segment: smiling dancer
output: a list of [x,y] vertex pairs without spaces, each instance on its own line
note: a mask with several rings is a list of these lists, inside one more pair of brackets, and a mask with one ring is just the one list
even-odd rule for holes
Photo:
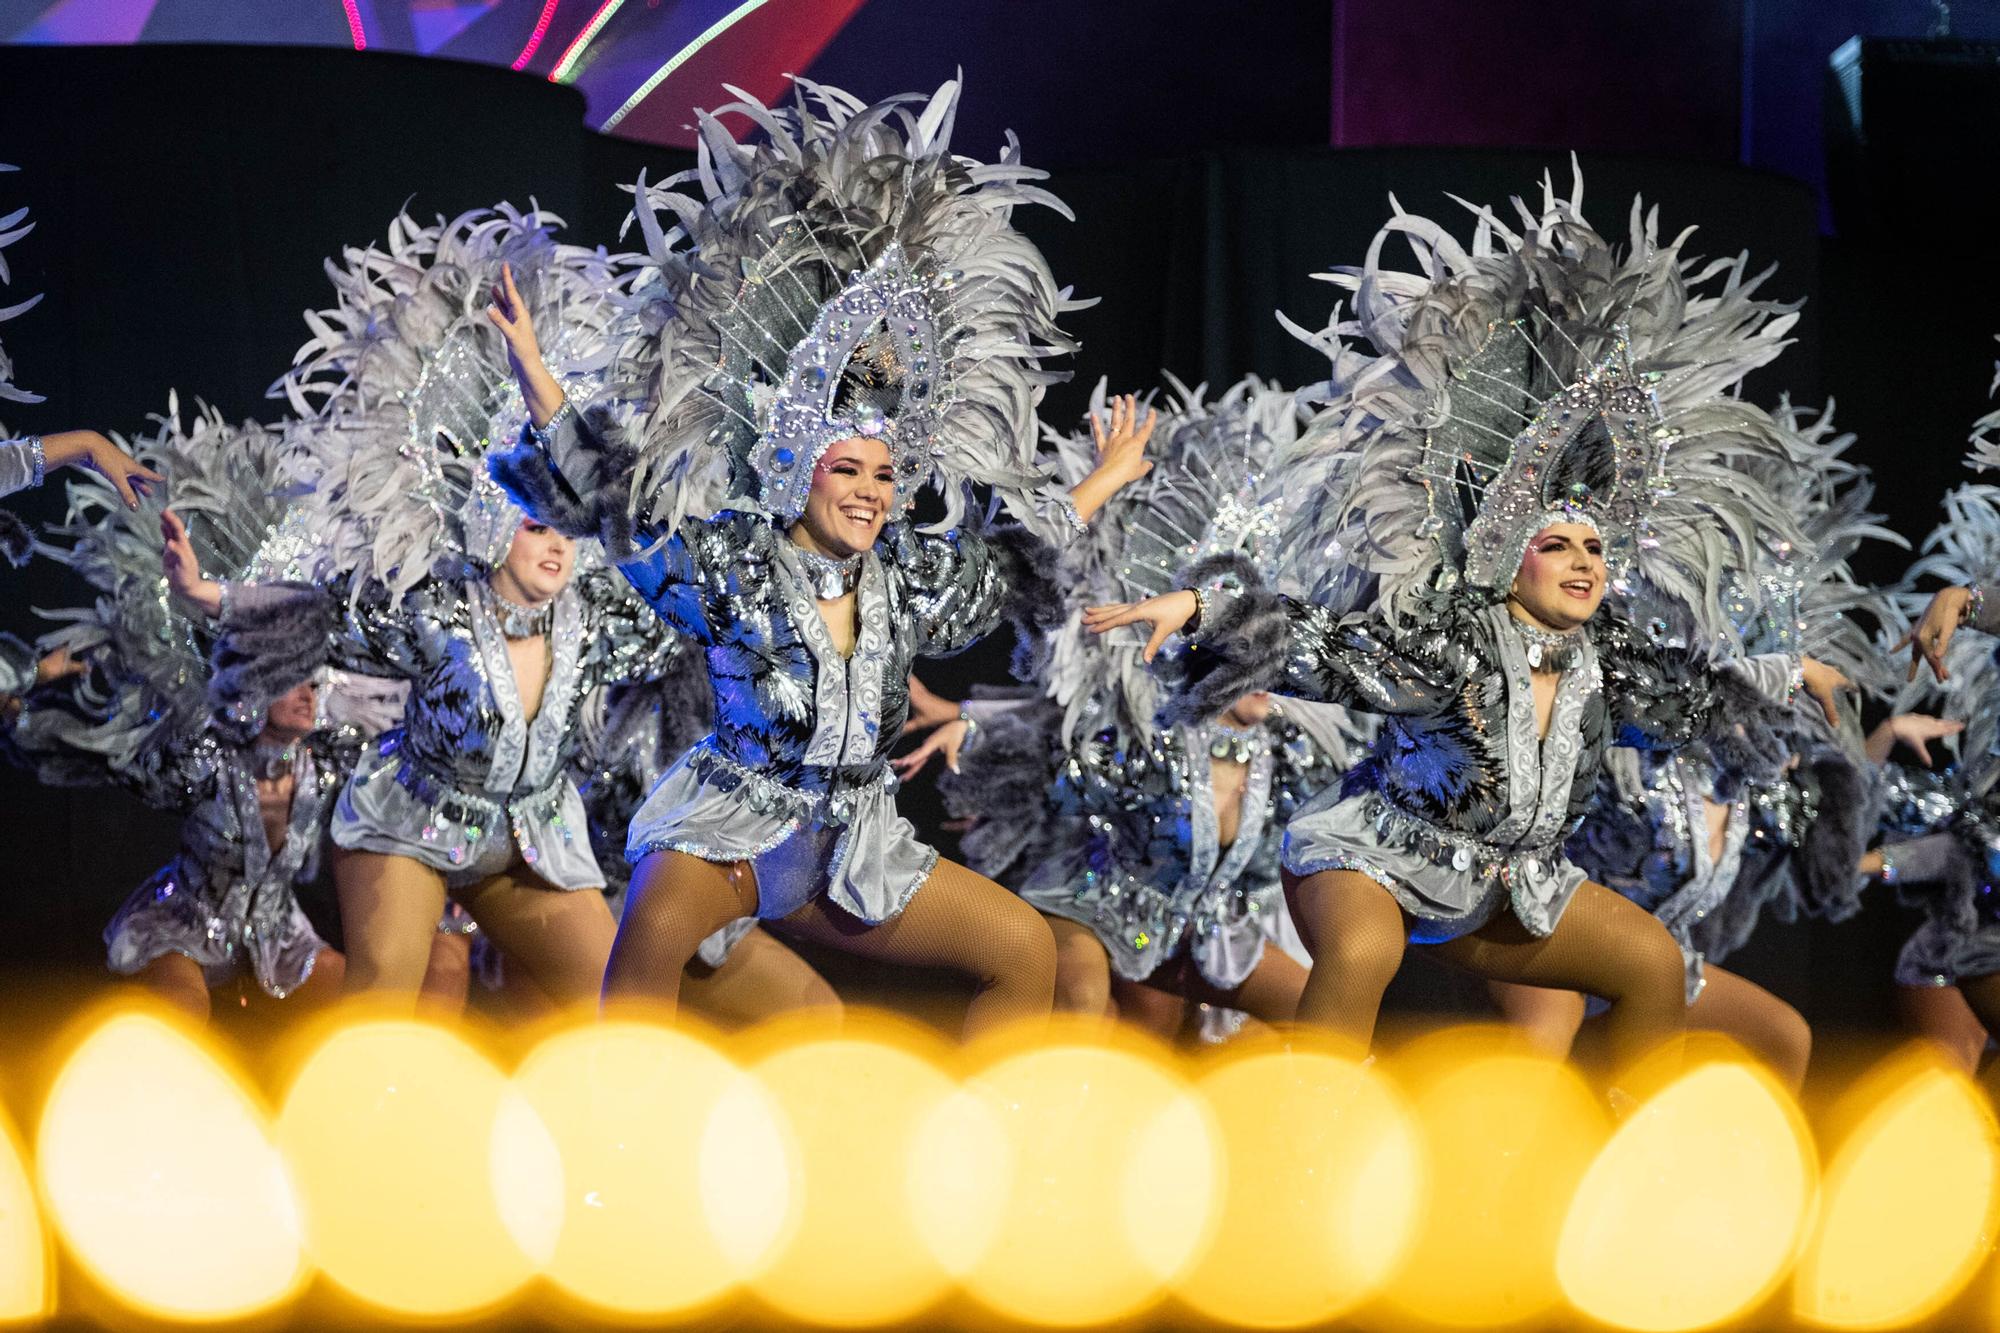
[[[1856,728],[1829,733],[1810,712],[1800,711],[1783,732],[1750,725],[1717,733],[1669,754],[1617,749],[1607,754],[1598,798],[1566,852],[1588,875],[1651,911],[1672,933],[1687,963],[1688,1026],[1727,1034],[1758,1056],[1796,1091],[1804,1083],[1812,1032],[1797,1010],[1758,985],[1717,965],[1747,940],[1765,912],[1784,922],[1806,913],[1838,921],[1859,910],[1857,866],[1871,837],[1869,761],[1899,737],[1919,739],[1955,729],[1930,718],[1903,716],[1886,721],[1864,748]],[[1878,649],[1857,615],[1880,627],[1900,622],[1888,595],[1857,583],[1847,565],[1864,539],[1897,541],[1866,508],[1873,489],[1864,468],[1844,457],[1853,437],[1833,435],[1830,411],[1810,421],[1786,402],[1772,420],[1790,439],[1790,457],[1760,471],[1754,482],[1780,493],[1786,511],[1800,516],[1808,544],[1802,552],[1770,538],[1755,543],[1748,568],[1728,571],[1726,601],[1747,650],[1810,652],[1879,696],[1894,692]],[[1503,1012],[1553,1053],[1566,1055],[1586,1012],[1586,996],[1492,981],[1490,988]],[[1658,623],[1679,643],[1692,633],[1676,605],[1635,588],[1620,608],[1627,620]]]
[[[786,107],[740,104],[701,117],[700,169],[639,197],[655,275],[640,287],[624,395],[580,415],[541,365],[535,327],[509,292],[497,315],[521,367],[533,441],[495,467],[528,509],[568,533],[598,534],[642,595],[671,626],[706,647],[716,728],[663,776],[632,821],[633,884],[606,982],[606,997],[674,1002],[697,942],[732,918],[753,912],[796,936],[886,962],[952,968],[975,982],[966,1031],[1049,1012],[1055,968],[1053,937],[1034,910],[986,878],[939,857],[896,812],[888,755],[907,710],[905,683],[913,659],[962,651],[1002,619],[1060,616],[1058,597],[1041,576],[1049,548],[1023,529],[979,523],[969,487],[983,483],[1048,539],[1065,542],[1120,486],[1142,475],[1149,422],[1121,400],[1095,470],[1064,497],[1037,456],[1034,409],[1047,379],[1040,356],[1070,346],[1053,322],[1065,305],[1039,253],[1009,222],[1015,205],[1050,201],[1012,154],[983,166],[949,151],[957,88],[865,106],[839,91],[802,82]],[[942,531],[917,526],[910,507],[928,485],[943,497]],[[743,113],[762,132],[756,142],[734,143],[720,121]]]
[[[1469,249],[1435,223],[1399,213],[1372,245],[1365,268],[1335,278],[1359,293],[1355,316],[1319,341],[1334,361],[1326,408],[1274,479],[1277,493],[1305,497],[1284,538],[1312,600],[1281,596],[1240,556],[1213,557],[1191,569],[1181,591],[1089,613],[1094,630],[1149,623],[1148,653],[1185,628],[1196,645],[1172,717],[1207,719],[1249,690],[1266,688],[1385,715],[1373,756],[1290,822],[1285,857],[1293,916],[1315,961],[1299,1017],[1366,1044],[1407,939],[1483,977],[1585,991],[1609,1000],[1608,1035],[1621,1068],[1685,1027],[1684,964],[1677,945],[1656,918],[1585,876],[1562,855],[1562,843],[1592,795],[1607,744],[1681,745],[1807,688],[1831,717],[1842,676],[1809,658],[1781,655],[1711,664],[1703,646],[1674,647],[1601,605],[1609,580],[1636,577],[1683,604],[1706,643],[1733,644],[1727,612],[1704,594],[1758,532],[1804,542],[1793,517],[1733,470],[1744,457],[1783,457],[1768,417],[1722,392],[1778,352],[1785,323],[1735,264],[1697,268],[1635,208],[1629,248],[1617,253],[1581,217],[1580,183],[1574,198],[1546,197],[1518,235],[1482,211]],[[1383,267],[1384,246],[1407,237],[1425,263],[1415,275]],[[1338,341],[1365,338],[1374,356]]]

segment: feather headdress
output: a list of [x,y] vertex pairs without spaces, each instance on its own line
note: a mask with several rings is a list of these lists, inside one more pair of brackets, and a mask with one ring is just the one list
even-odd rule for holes
[[481,572],[502,559],[523,515],[488,474],[485,454],[516,431],[524,413],[502,337],[484,313],[506,264],[544,339],[544,359],[559,382],[595,381],[604,375],[614,355],[610,330],[620,311],[620,285],[629,276],[628,258],[555,241],[559,219],[534,209],[522,213],[505,204],[421,227],[403,215],[391,222],[384,246],[349,247],[326,267],[334,285],[334,305],[305,315],[312,335],[272,394],[285,396],[300,420],[291,434],[289,468],[308,494],[278,542],[277,560],[314,559],[321,573],[350,572],[399,594],[434,572]]
[[281,432],[255,423],[231,424],[205,405],[184,418],[178,399],[174,395],[148,435],[117,441],[129,454],[165,476],[167,484],[129,511],[112,485],[92,471],[69,481],[66,518],[50,527],[39,551],[73,569],[96,593],[90,604],[45,613],[60,626],[42,637],[41,651],[64,649],[94,666],[74,690],[79,721],[64,722],[63,743],[122,766],[164,739],[200,730],[212,717],[206,694],[212,631],[204,621],[183,611],[169,595],[161,558],[160,511],[169,504],[184,523],[204,574],[230,580],[254,573],[257,554],[282,522],[290,501],[283,479]]
[[[0,216],[0,285],[11,284],[12,277],[4,252],[7,247],[23,238],[33,230],[35,223],[28,219],[28,208],[24,206]],[[20,388],[13,380],[13,364],[4,347],[0,345],[0,400],[31,404],[43,401],[41,396]],[[24,300],[0,308],[0,324],[11,320],[30,310],[41,301],[43,295],[39,293]],[[0,163],[0,173],[17,171],[16,167]]]
[[[1012,136],[995,162],[983,163],[951,151],[959,84],[867,105],[839,90],[798,79],[790,102],[771,109],[747,97],[699,116],[698,167],[659,184],[638,183],[635,212],[651,267],[634,290],[637,334],[622,349],[617,397],[638,405],[639,421],[626,423],[639,449],[633,507],[642,519],[662,526],[727,507],[760,507],[781,520],[798,516],[819,454],[836,439],[870,435],[886,442],[896,471],[898,518],[927,483],[943,493],[946,527],[967,516],[966,482],[989,486],[1019,511],[1048,478],[1037,452],[1035,409],[1045,385],[1059,378],[1043,361],[1074,346],[1055,326],[1058,314],[1078,307],[1055,284],[1042,254],[1011,222],[1014,208],[1035,203],[1068,212],[1035,182],[1044,174],[1022,165]],[[738,143],[722,124],[729,114],[748,118],[756,134]]]
[[[1062,707],[1065,743],[1109,724],[1142,737],[1151,733],[1162,686],[1140,656],[1142,641],[1130,635],[1094,635],[1082,627],[1081,611],[1092,604],[1142,599],[1172,589],[1181,570],[1208,556],[1237,551],[1276,576],[1279,506],[1265,499],[1268,463],[1297,433],[1300,415],[1292,394],[1255,377],[1245,378],[1212,400],[1168,376],[1169,391],[1149,447],[1155,466],[1145,479],[1110,499],[1087,532],[1063,551],[1071,615],[1055,633],[1044,679],[1049,697]],[[1064,483],[1079,481],[1094,465],[1094,440],[1088,428],[1074,433],[1046,432]],[[1092,396],[1092,413],[1105,410],[1106,386],[1100,382]]]
[[[1688,607],[1705,639],[1727,642],[1735,634],[1725,603],[1725,570],[1742,567],[1761,538],[1804,544],[1804,534],[1770,489],[1744,486],[1744,468],[1785,465],[1792,442],[1767,413],[1731,395],[1743,377],[1782,351],[1794,308],[1762,299],[1745,257],[1703,263],[1683,256],[1687,232],[1662,245],[1656,212],[1633,203],[1626,246],[1617,249],[1583,219],[1581,176],[1566,199],[1545,178],[1538,212],[1516,198],[1517,231],[1490,209],[1472,207],[1472,239],[1463,244],[1440,223],[1396,209],[1359,266],[1320,276],[1355,293],[1353,310],[1317,334],[1286,325],[1331,358],[1331,379],[1310,394],[1323,404],[1312,425],[1273,473],[1297,497],[1284,542],[1293,570],[1321,602],[1352,609],[1374,602],[1396,621],[1421,616],[1424,593],[1458,585],[1495,598],[1505,593],[1531,534],[1553,521],[1587,522],[1600,530],[1616,588],[1634,576]],[[1415,271],[1390,268],[1385,251],[1398,240],[1415,250]]]

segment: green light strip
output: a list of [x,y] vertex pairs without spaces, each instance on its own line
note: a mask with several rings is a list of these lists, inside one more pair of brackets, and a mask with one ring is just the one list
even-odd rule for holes
[[608,132],[614,128],[671,74],[713,40],[749,14],[762,7],[768,0],[743,0],[745,1],[706,30],[674,56],[635,90],[622,106],[602,123],[600,130]]
[[586,48],[623,4],[625,0],[611,0],[602,5],[585,29],[574,39],[548,77],[550,81],[569,83],[575,76],[575,68]]

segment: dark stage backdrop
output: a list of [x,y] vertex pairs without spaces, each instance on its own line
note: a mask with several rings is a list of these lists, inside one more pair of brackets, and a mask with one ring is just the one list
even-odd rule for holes
[[[421,217],[531,196],[571,221],[572,239],[613,244],[627,204],[617,184],[684,165],[686,158],[601,138],[582,129],[580,100],[567,90],[480,67],[327,51],[267,51],[254,63],[213,47],[0,48],[0,158],[24,169],[0,178],[0,210],[30,204],[40,228],[7,254],[16,276],[8,295],[47,292],[43,306],[2,330],[22,382],[50,399],[7,420],[13,430],[140,427],[173,388],[237,415],[276,416],[263,394],[302,339],[299,311],[323,301],[322,256],[379,236],[398,207]],[[1196,153],[1183,158],[1064,169],[1051,183],[1078,217],[1023,216],[1062,277],[1102,303],[1072,319],[1083,344],[1075,381],[1050,393],[1050,420],[1071,420],[1100,374],[1120,389],[1153,386],[1161,369],[1218,387],[1251,370],[1296,385],[1322,377],[1324,367],[1277,325],[1275,308],[1314,328],[1329,314],[1336,292],[1309,275],[1359,259],[1396,193],[1405,206],[1445,219],[1458,211],[1446,192],[1501,206],[1551,171],[1566,192],[1570,165],[1560,152],[1299,149]],[[125,891],[171,854],[174,824],[117,795],[41,790],[17,772],[0,773],[0,823],[9,855],[0,963],[96,963],[98,931]],[[1586,208],[1602,229],[1621,233],[1635,192],[1660,203],[1664,235],[1700,223],[1693,250],[1778,264],[1772,294],[1810,300],[1820,293],[1819,244],[1811,195],[1787,178],[1710,163],[1586,155]],[[1809,1010],[1850,1019],[1866,1014],[1883,971],[1813,975],[1817,933],[1768,931],[1750,969]],[[1817,402],[1823,351],[1836,336],[1810,303],[1792,352],[1751,386],[1760,402],[1786,391]],[[33,634],[32,608],[75,596],[59,569],[0,573],[0,628]],[[1004,644],[924,670],[947,693],[1003,675]],[[28,518],[53,517],[62,500],[54,488],[8,502]],[[934,829],[937,805],[921,783],[907,798],[912,818]],[[1449,989],[1433,982],[1409,993],[1415,1003],[1443,1003]],[[1942,469],[1898,483],[1934,495]],[[1965,386],[1963,422],[1976,412],[1980,384]]]

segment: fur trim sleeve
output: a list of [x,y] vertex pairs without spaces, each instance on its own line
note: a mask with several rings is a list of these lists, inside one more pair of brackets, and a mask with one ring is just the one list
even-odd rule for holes
[[567,401],[545,428],[526,427],[517,446],[493,453],[488,460],[489,472],[515,502],[536,519],[574,538],[599,538],[615,562],[636,551],[631,489],[637,454],[611,409],[600,405],[579,412]]
[[1266,587],[1254,564],[1243,554],[1232,552],[1207,557],[1186,570],[1182,585],[1200,594],[1205,610],[1183,651],[1169,668],[1172,689],[1161,711],[1161,726],[1204,721],[1221,713],[1244,694],[1281,685],[1292,638],[1286,600]]

